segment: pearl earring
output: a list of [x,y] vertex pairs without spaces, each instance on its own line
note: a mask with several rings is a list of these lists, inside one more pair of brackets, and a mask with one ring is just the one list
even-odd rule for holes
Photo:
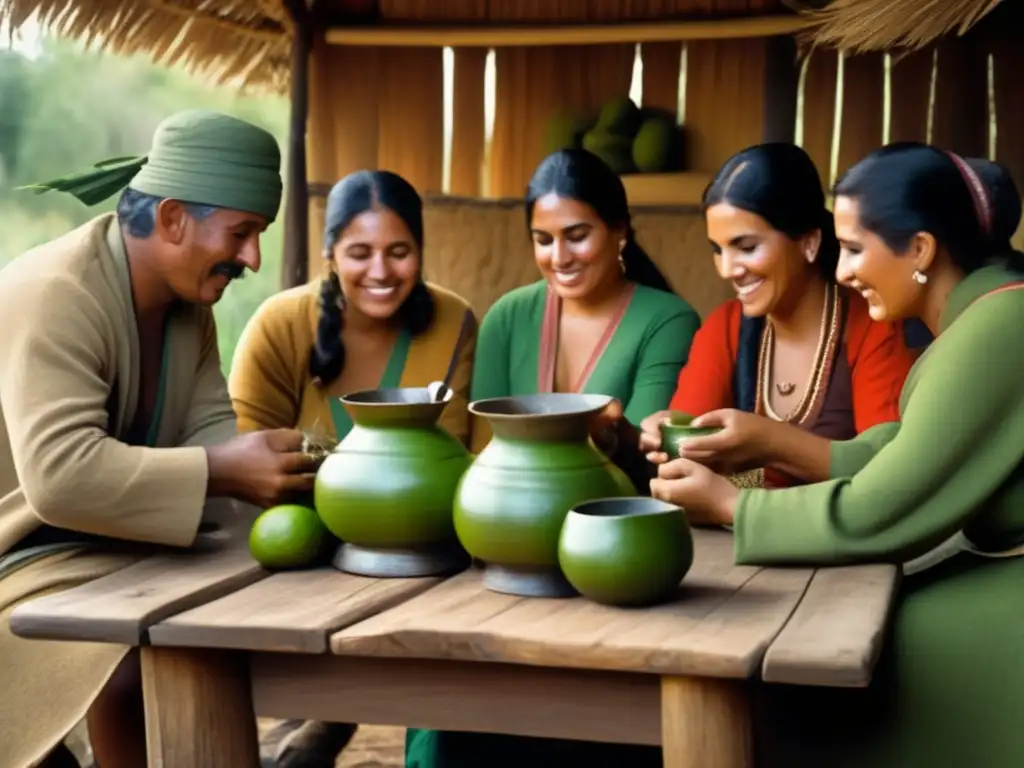
[[923,285],[927,283],[928,279],[927,275],[919,270],[915,270],[912,276],[915,281],[919,284]]

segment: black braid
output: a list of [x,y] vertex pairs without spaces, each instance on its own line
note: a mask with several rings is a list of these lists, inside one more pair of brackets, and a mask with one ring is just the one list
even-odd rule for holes
[[[355,217],[364,212],[378,208],[386,208],[394,212],[407,226],[419,252],[422,265],[423,240],[422,202],[417,192],[405,179],[389,171],[358,171],[337,182],[329,194],[325,210],[324,255],[330,261],[333,257],[332,250],[344,230]],[[346,354],[341,334],[346,301],[337,272],[332,270],[321,284],[316,338],[310,354],[309,371],[322,388],[330,385],[344,370]],[[435,312],[434,299],[421,276],[398,311],[402,325],[414,336],[424,333],[432,324]]]
[[314,346],[311,352],[309,367],[311,376],[323,384],[330,383],[339,376],[344,367],[346,354],[342,338],[344,298],[337,273],[332,269],[328,276],[322,280],[319,299],[319,318]]

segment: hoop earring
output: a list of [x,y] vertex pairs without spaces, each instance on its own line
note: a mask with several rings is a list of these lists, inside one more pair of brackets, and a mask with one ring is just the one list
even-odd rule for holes
[[919,270],[915,270],[912,276],[913,278],[918,284],[923,285],[928,282],[928,276]]

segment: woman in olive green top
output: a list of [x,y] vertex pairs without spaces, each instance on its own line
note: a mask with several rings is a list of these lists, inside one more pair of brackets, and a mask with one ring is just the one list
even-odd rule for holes
[[[582,392],[611,395],[621,403],[625,418],[618,433],[636,441],[628,425],[667,407],[699,322],[698,314],[674,292],[633,236],[625,191],[620,179],[596,156],[582,150],[563,150],[543,160],[527,189],[526,212],[537,264],[545,279],[512,291],[498,300],[486,314],[480,327],[471,390],[471,400],[549,392]],[[405,764],[410,768],[450,768],[476,766],[560,766],[584,762],[591,768],[596,765],[620,765],[633,748],[603,744],[409,729]],[[490,438],[485,423],[474,420],[471,441],[478,452]],[[642,491],[651,475],[639,453]],[[648,748],[649,755],[660,765],[660,751]],[[622,466],[634,478],[634,468]]]
[[[884,655],[866,692],[763,685],[758,722],[758,766],[907,768],[956,767],[1012,768],[1024,761],[1024,654],[1024,592],[1024,395],[1024,350],[1019,337],[1024,324],[1024,255],[1004,250],[993,235],[993,206],[976,172],[960,158],[920,144],[900,144],[878,150],[850,170],[836,186],[836,230],[843,248],[837,277],[864,295],[876,320],[919,317],[936,337],[912,369],[900,398],[901,422],[879,425],[851,440],[832,443],[827,481],[788,490],[739,490],[704,466],[682,459],[664,464],[651,486],[655,496],[684,505],[694,522],[734,525],[737,563],[771,565],[828,565],[874,562],[903,563],[904,577]],[[819,474],[817,457],[793,455],[789,460]]]

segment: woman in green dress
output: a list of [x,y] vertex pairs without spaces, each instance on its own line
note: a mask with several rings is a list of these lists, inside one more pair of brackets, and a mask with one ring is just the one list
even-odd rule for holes
[[[691,341],[701,319],[687,302],[675,294],[653,261],[637,242],[631,226],[626,192],[620,179],[601,159],[585,150],[565,149],[548,156],[536,170],[526,193],[526,219],[541,280],[506,293],[487,312],[481,324],[471,389],[472,400],[550,392],[598,393],[612,396],[622,403],[625,419],[635,424],[655,410],[664,409],[671,398],[678,374],[687,359]],[[477,452],[491,439],[485,422],[474,421],[472,443]]]
[[[628,424],[667,407],[700,321],[696,312],[675,293],[633,235],[625,190],[620,179],[597,156],[582,150],[562,150],[547,157],[536,170],[526,193],[526,218],[542,280],[507,293],[492,306],[481,323],[471,388],[471,400],[549,392],[585,392],[614,396],[625,413],[613,437],[637,435]],[[542,767],[583,764],[589,767],[635,765],[633,747],[500,735],[408,730],[406,764],[410,768]],[[637,451],[623,451],[630,459],[621,464],[644,491],[651,472]],[[474,420],[471,441],[478,452],[491,438],[484,422]],[[660,749],[640,748],[651,766],[661,766]]]
[[864,295],[876,320],[919,317],[936,338],[915,364],[900,395],[901,423],[882,424],[851,440],[832,443],[828,481],[785,490],[740,490],[703,465],[682,458],[662,465],[651,487],[653,495],[685,506],[694,523],[734,525],[736,563],[765,565],[830,565],[877,562],[902,563],[904,575],[883,657],[865,691],[762,685],[757,721],[758,766],[912,768],[931,766],[1010,768],[1024,760],[1024,656],[1024,557],[1024,396],[1021,392],[1024,350],[1018,338],[1024,323],[1024,255],[1006,249],[994,227],[994,206],[978,174],[959,157],[922,144],[896,144],[876,151],[852,168],[836,185],[835,224],[842,248],[837,278]]

